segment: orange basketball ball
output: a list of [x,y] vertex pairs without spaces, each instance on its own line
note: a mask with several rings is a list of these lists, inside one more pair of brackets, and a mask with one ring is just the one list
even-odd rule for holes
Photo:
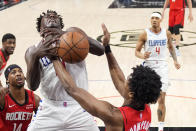
[[81,29],[74,27],[70,27],[72,28],[67,29],[67,32],[63,34],[60,38],[59,47],[57,51],[58,52],[58,56],[64,61],[68,62],[69,63],[76,63],[80,62],[85,59],[88,54],[89,50],[89,42],[87,38],[87,35]]

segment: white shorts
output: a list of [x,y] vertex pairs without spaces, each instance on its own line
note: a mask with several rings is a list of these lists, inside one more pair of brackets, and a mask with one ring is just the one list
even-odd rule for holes
[[168,63],[165,61],[158,61],[150,60],[152,61],[148,60],[150,61],[144,61],[143,65],[146,66],[147,66],[156,71],[156,72],[161,78],[162,86],[161,88],[162,92],[167,92],[168,86],[169,86],[168,73]]
[[74,101],[72,102],[54,101],[46,99],[43,99],[42,103],[41,101],[36,115],[31,122],[27,130],[30,131],[99,131],[99,130],[93,117],[81,107],[78,103]]

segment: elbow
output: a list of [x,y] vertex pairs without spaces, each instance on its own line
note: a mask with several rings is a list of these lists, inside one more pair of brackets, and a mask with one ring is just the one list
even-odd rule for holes
[[27,84],[29,89],[33,91],[36,91],[38,89],[40,82],[39,80],[35,80],[31,82],[27,79]]
[[94,49],[96,48],[89,48],[89,53],[93,54],[94,55],[100,56],[103,55],[105,50],[103,46],[99,46],[101,47]]
[[33,85],[28,84],[28,88],[33,91],[36,91],[38,89]]

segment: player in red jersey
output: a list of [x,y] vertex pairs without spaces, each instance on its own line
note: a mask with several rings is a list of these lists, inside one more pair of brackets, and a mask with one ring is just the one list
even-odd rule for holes
[[40,97],[36,95],[31,91],[24,88],[25,80],[25,78],[21,68],[17,65],[13,64],[13,65],[8,66],[4,73],[5,74],[6,82],[8,86],[8,88],[6,88],[7,92],[6,94],[1,94],[0,101],[0,117],[4,124],[4,129],[5,127],[7,131],[26,131],[29,124],[32,118],[33,112],[34,111],[35,113],[39,105]]
[[[2,39],[2,48],[0,50],[0,75],[1,75],[6,65],[10,55],[12,55],[15,49],[16,43],[16,39],[14,35],[9,33],[8,33],[4,35]],[[1,81],[0,80],[0,90],[2,87]]]
[[148,104],[152,103],[156,103],[158,98],[160,94],[161,86],[160,76],[154,71],[148,67],[145,67],[141,65],[136,67],[137,68],[133,68],[133,73],[126,79],[110,49],[109,43],[110,37],[109,33],[106,28],[104,24],[102,26],[104,34],[103,40],[103,44],[105,48],[105,53],[108,61],[110,73],[114,84],[116,88],[124,99],[124,103],[122,107],[118,108],[109,103],[105,101],[98,100],[84,89],[78,88],[71,76],[66,70],[58,59],[58,58],[51,57],[56,71],[57,75],[63,84],[65,89],[68,93],[71,96],[88,112],[93,115],[103,120],[105,124],[107,131],[147,131],[150,126],[151,120],[151,112],[150,108]]
[[[169,18],[169,31],[173,34],[173,38],[176,42],[175,41],[177,50],[179,47],[181,37],[180,36],[180,28],[183,28],[184,27],[184,23],[185,7],[185,0],[166,0],[163,8],[162,14],[162,18],[164,17],[164,13],[166,9],[168,6],[169,5],[170,5]],[[189,13],[188,18],[190,21],[191,22],[193,21],[192,8],[192,2],[191,0],[187,0],[187,2],[189,9]]]
[[[13,54],[16,44],[16,39],[14,35],[9,33],[5,34],[4,34],[2,38],[2,48],[0,50],[0,77],[6,65],[10,55]],[[6,90],[7,89],[4,89],[2,85],[1,80],[0,81],[0,94],[5,94]],[[3,129],[3,125],[4,125],[1,119],[0,120],[0,129]]]

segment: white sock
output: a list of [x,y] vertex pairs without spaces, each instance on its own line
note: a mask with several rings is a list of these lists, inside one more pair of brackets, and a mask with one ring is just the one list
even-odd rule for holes
[[164,126],[164,122],[158,122],[158,131],[163,131]]

